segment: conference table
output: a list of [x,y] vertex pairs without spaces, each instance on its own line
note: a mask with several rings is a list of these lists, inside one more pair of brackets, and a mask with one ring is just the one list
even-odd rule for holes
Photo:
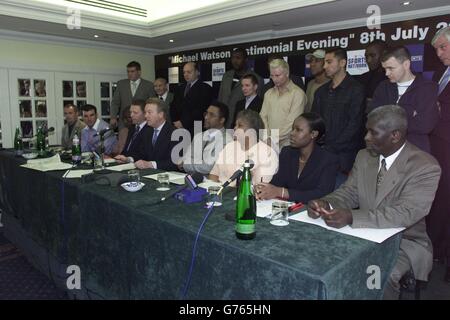
[[[182,295],[191,262],[194,240],[207,211],[204,202],[185,204],[173,198],[159,204],[154,203],[168,192],[156,191],[157,181],[143,179],[146,185],[141,191],[130,193],[115,185],[101,184],[97,181],[83,182],[79,179],[63,179],[64,171],[43,172],[21,167],[25,160],[14,156],[13,150],[2,150],[0,154],[0,202],[6,236],[24,251],[30,261],[51,278],[59,286],[78,298],[87,299],[299,299],[380,299],[386,282],[397,256],[401,235],[395,235],[380,244],[328,230],[321,227],[294,221],[283,227],[271,225],[268,219],[258,218],[256,239],[245,241],[236,239],[233,222],[225,219],[225,214],[235,211],[234,188],[227,189],[223,196],[223,205],[214,208],[199,236],[189,287]],[[67,289],[66,284],[69,275],[67,266],[79,266],[81,288]],[[370,285],[373,265],[380,269],[379,286]],[[142,175],[160,172],[157,170],[143,170]]]

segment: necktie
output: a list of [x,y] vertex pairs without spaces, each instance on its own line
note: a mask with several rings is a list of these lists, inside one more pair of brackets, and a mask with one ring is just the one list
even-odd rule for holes
[[152,145],[155,146],[158,136],[158,129],[154,129],[154,131],[152,139]]
[[443,91],[449,82],[450,78],[450,68],[447,68],[447,69],[439,85],[439,94]]
[[383,179],[387,172],[386,166],[386,162],[384,158],[383,160],[382,158],[381,165],[380,169],[377,175],[377,180],[376,193],[378,193],[378,189],[381,184]]
[[191,83],[189,81],[186,85],[186,87],[184,92],[184,96],[186,96],[189,91],[191,87]]
[[134,96],[136,92],[137,88],[137,83],[135,81],[131,81],[132,96]]
[[139,133],[139,129],[140,129],[139,125],[136,125],[135,130],[131,139],[130,140],[130,141],[127,147],[127,151],[129,151],[131,145],[136,138]]
[[160,100],[164,101],[163,97],[161,95],[159,98]]

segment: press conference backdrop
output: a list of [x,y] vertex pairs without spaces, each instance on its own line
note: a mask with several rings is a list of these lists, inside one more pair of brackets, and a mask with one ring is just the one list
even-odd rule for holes
[[310,76],[309,66],[305,60],[305,55],[317,49],[324,49],[339,46],[348,50],[348,73],[355,75],[368,71],[364,55],[364,49],[368,43],[376,39],[385,40],[388,46],[405,45],[410,50],[412,57],[412,68],[414,72],[421,72],[427,78],[431,78],[434,71],[440,69],[441,65],[430,43],[437,30],[450,25],[450,14],[445,15],[390,23],[380,25],[380,29],[371,29],[363,27],[282,38],[202,49],[178,52],[155,56],[155,77],[163,77],[169,80],[171,90],[183,81],[182,66],[187,62],[192,61],[200,64],[201,79],[211,85],[217,96],[222,75],[231,68],[230,60],[233,49],[239,46],[247,49],[249,55],[248,66],[261,76],[267,81],[269,80],[269,71],[267,67],[267,56],[272,53],[280,53],[287,60],[290,66],[291,74],[306,77]]

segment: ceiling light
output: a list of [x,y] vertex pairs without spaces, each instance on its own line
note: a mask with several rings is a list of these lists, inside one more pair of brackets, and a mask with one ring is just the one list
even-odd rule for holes
[[407,6],[411,4],[411,2],[410,1],[406,1],[402,3],[404,6]]
[[94,38],[99,38],[99,35],[96,34],[95,33]]
[[169,42],[172,43],[175,41],[172,39],[170,39]]

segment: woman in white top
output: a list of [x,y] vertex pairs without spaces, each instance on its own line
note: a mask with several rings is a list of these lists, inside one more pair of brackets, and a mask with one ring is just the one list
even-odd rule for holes
[[[234,130],[233,141],[228,143],[220,153],[213,168],[210,173],[209,179],[214,181],[223,183],[231,177],[235,171],[239,169],[248,158],[254,165],[251,171],[253,184],[261,182],[269,182],[278,169],[278,154],[267,144],[259,139],[260,135],[260,130],[264,130],[264,124],[259,114],[252,110],[247,109],[238,113]],[[234,181],[230,186],[235,186]]]

